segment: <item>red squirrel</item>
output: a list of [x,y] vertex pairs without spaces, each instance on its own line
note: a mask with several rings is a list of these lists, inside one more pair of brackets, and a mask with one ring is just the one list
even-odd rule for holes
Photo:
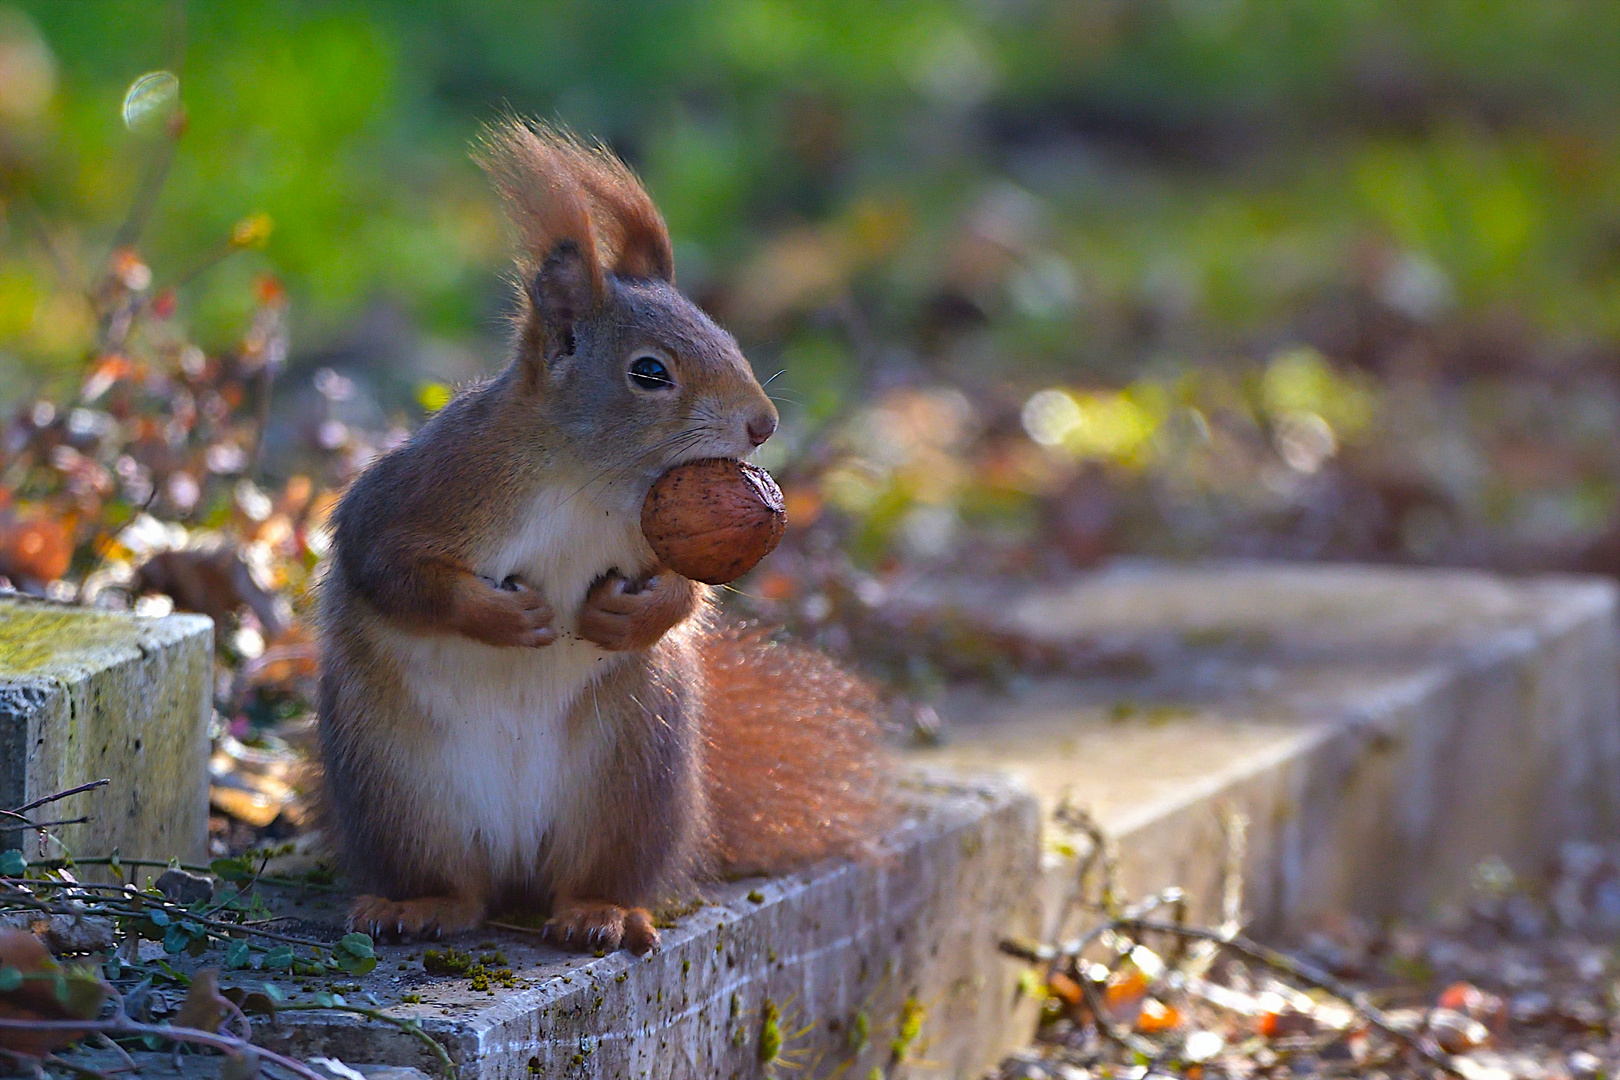
[[477,156],[503,200],[518,238],[518,307],[511,363],[493,379],[459,393],[402,446],[376,460],[348,489],[334,514],[334,551],[319,590],[321,816],[345,875],[365,892],[351,909],[351,927],[383,937],[430,937],[471,929],[500,911],[549,913],[543,934],[563,948],[649,951],[659,940],[648,906],[683,896],[703,877],[777,871],[854,849],[869,835],[885,804],[872,694],[822,655],[725,624],[705,587],[658,565],[639,528],[639,509],[652,482],[667,469],[696,458],[745,458],[774,433],[779,416],[733,338],[673,286],[673,248],[661,215],[631,171],[611,153],[558,129],[512,118],[487,130]]

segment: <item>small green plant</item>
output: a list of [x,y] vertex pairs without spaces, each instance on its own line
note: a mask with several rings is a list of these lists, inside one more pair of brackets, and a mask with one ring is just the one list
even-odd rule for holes
[[424,953],[422,961],[424,970],[430,974],[445,976],[465,976],[474,963],[470,954],[453,948],[442,950],[429,949]]
[[927,1007],[913,996],[908,996],[902,1004],[899,1015],[896,1035],[890,1044],[892,1065],[906,1061],[921,1033],[921,1029],[927,1015]]
[[767,1075],[772,1075],[770,1067],[779,1065],[791,1069],[802,1068],[803,1062],[794,1059],[804,1054],[802,1049],[796,1052],[787,1048],[803,1037],[814,1028],[812,1023],[792,1030],[793,1018],[784,1014],[783,1009],[768,997],[762,1006],[758,1053],[759,1061],[766,1067]]
[[782,1037],[779,1006],[768,998],[763,1005],[761,1031],[758,1050],[759,1060],[765,1064],[773,1063],[778,1059],[782,1046]]

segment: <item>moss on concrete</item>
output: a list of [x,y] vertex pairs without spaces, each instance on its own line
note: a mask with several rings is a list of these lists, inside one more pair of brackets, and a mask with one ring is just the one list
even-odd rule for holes
[[0,678],[39,674],[45,669],[76,665],[98,652],[133,643],[131,617],[20,601],[0,601]]
[[212,622],[195,614],[148,618],[18,599],[0,601],[0,805],[14,805],[104,777],[113,781],[108,787],[80,795],[66,808],[91,820],[57,830],[59,841],[77,855],[105,855],[116,849],[130,857],[197,859],[205,852],[206,837],[208,724],[213,679]]

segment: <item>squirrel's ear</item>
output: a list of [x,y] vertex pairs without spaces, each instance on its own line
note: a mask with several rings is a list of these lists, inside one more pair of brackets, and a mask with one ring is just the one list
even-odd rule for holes
[[621,215],[618,224],[622,234],[614,272],[622,276],[652,278],[674,283],[673,256],[669,235],[661,217],[645,194],[638,189],[640,203],[627,200],[628,205],[618,207]]
[[595,296],[592,270],[578,244],[572,240],[562,240],[554,246],[528,284],[529,313],[526,337],[534,360],[547,366],[559,357],[573,353],[575,346],[574,332],[576,323],[590,309]]

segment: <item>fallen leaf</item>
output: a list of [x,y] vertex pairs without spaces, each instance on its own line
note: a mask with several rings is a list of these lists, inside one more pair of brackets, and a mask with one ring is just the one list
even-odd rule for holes
[[1181,1025],[1182,1019],[1178,1009],[1154,998],[1147,998],[1143,1000],[1135,1022],[1135,1029],[1144,1034],[1158,1034],[1173,1030]]
[[212,1033],[217,1032],[221,1023],[232,1012],[232,1003],[220,994],[217,968],[203,968],[193,975],[191,985],[174,1018],[175,1026],[187,1027]]
[[[90,967],[65,968],[58,964],[40,940],[32,934],[18,929],[0,929],[0,1018],[30,1020],[90,1019],[98,1013],[110,987]],[[85,1035],[83,1031],[48,1031],[0,1030],[0,1049],[37,1057],[77,1041]]]

